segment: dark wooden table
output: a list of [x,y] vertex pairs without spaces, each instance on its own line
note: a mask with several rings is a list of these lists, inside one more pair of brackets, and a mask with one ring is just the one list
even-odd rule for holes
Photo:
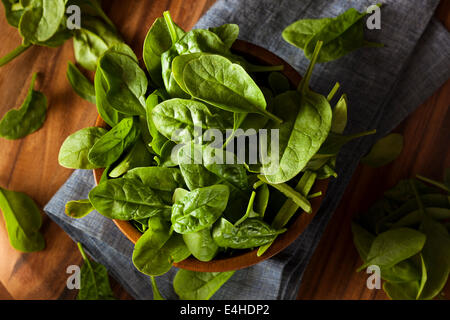
[[[388,188],[394,185],[397,180],[418,173],[437,178],[441,176],[443,168],[450,165],[448,146],[450,135],[450,80],[443,86],[394,131],[404,133],[406,146],[400,157],[392,164],[379,169],[358,168],[341,203],[327,229],[304,276],[298,299],[387,299],[382,290],[370,291],[365,286],[367,274],[354,272],[361,262],[353,246],[349,225],[352,215],[365,209]],[[67,81],[65,73],[68,60],[74,61],[72,43],[68,41],[61,48],[53,49],[39,47],[31,48],[15,61],[0,69],[0,91],[2,95],[0,106],[0,117],[11,108],[20,106],[25,96],[32,72],[40,72],[36,87],[45,93],[49,101],[48,117],[43,128],[37,132],[21,140],[15,141],[0,140],[0,186],[29,194],[42,208],[73,171],[59,167],[57,160],[60,145],[67,136],[79,129],[93,124],[96,116],[96,108],[74,94]],[[48,247],[40,253],[21,254],[10,247],[3,219],[0,219],[0,299],[73,299],[77,293],[66,288],[66,266],[73,264],[81,264],[81,259],[75,244],[56,224],[44,215],[43,231]],[[185,29],[190,29],[204,12],[210,7],[214,0],[163,0],[153,1],[131,0],[127,1],[113,0],[105,10],[118,27],[125,40],[140,54],[146,33],[153,20],[168,9],[176,22]],[[6,24],[2,5],[0,11],[0,44],[0,57],[14,48],[22,41],[16,30]],[[450,29],[450,1],[443,0],[436,14]],[[129,295],[113,280],[113,287],[117,298],[130,299]]]

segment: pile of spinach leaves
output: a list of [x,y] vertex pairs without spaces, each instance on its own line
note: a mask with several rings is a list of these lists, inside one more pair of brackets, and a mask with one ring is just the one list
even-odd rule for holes
[[364,263],[360,270],[371,265],[376,265],[380,268],[381,276],[384,280],[383,289],[391,299],[432,299],[438,296],[446,284],[450,271],[450,170],[446,169],[444,182],[435,181],[418,175],[414,178],[400,181],[396,186],[384,193],[384,197],[378,201],[366,212],[357,216],[352,225],[354,243],[360,256]]
[[[239,26],[227,24],[214,28],[185,31],[174,23],[168,11],[154,21],[146,37],[143,50],[144,70],[132,50],[124,44],[114,44],[102,54],[97,62],[93,90],[78,73],[72,72],[70,77],[81,96],[95,102],[99,113],[110,129],[91,127],[80,130],[67,138],[60,149],[59,162],[64,167],[78,169],[105,168],[101,181],[89,194],[89,199],[70,201],[66,207],[66,214],[79,219],[94,210],[109,218],[130,221],[142,234],[133,251],[133,262],[137,269],[150,276],[156,298],[162,298],[156,286],[155,277],[166,273],[174,264],[192,256],[201,261],[209,261],[245,250],[258,248],[258,255],[263,255],[279,234],[285,231],[297,211],[312,212],[310,198],[320,196],[321,192],[310,194],[316,180],[336,177],[335,160],[343,144],[375,131],[345,135],[348,101],[345,95],[333,102],[339,87],[337,83],[326,96],[312,91],[309,86],[315,63],[319,61],[324,43],[320,38],[315,42],[309,67],[298,88],[293,88],[288,79],[279,71],[283,67],[255,65],[233,52],[232,45],[238,36]],[[280,166],[274,171],[269,160],[253,164],[247,161],[222,164],[214,162],[216,155],[235,160],[238,156],[224,147],[240,137],[239,129],[278,129],[280,133]],[[180,270],[174,280],[175,291],[182,299],[209,299],[233,273],[198,273]],[[212,128],[221,130],[226,142],[218,146],[208,141],[201,132]],[[179,147],[175,157],[170,157],[174,146]],[[234,129],[231,136],[224,135],[227,128]],[[201,158],[201,165],[189,160]]]

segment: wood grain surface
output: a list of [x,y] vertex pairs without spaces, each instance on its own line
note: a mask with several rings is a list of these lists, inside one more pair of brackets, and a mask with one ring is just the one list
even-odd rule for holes
[[[340,205],[326,231],[305,274],[298,299],[386,299],[382,290],[371,291],[365,288],[366,274],[354,272],[361,262],[352,244],[349,222],[353,214],[367,208],[385,189],[394,185],[396,180],[418,172],[433,177],[440,177],[443,167],[450,165],[448,143],[450,136],[450,80],[413,113],[396,131],[404,133],[406,146],[399,159],[391,165],[378,169],[359,167]],[[50,102],[45,126],[37,132],[21,140],[11,141],[0,139],[0,186],[29,194],[42,208],[73,171],[58,166],[57,158],[60,145],[68,135],[84,127],[93,125],[96,117],[95,106],[79,98],[71,89],[65,74],[68,60],[74,61],[72,41],[68,40],[62,47],[55,49],[34,46],[12,62],[0,69],[0,91],[2,98],[0,105],[0,118],[10,109],[19,107],[25,97],[32,72],[39,72],[36,88],[44,92]],[[10,247],[3,219],[0,219],[0,299],[73,299],[77,292],[66,289],[66,269],[68,265],[81,263],[81,258],[73,241],[54,223],[44,215],[43,231],[48,247],[40,253],[21,254]],[[210,7],[214,0],[162,0],[154,1],[132,0],[124,1],[114,0],[108,2],[104,9],[117,26],[126,41],[136,52],[140,53],[146,33],[154,19],[168,9],[176,22],[185,29],[190,29],[204,12]],[[22,41],[17,30],[7,25],[3,9],[0,5],[0,57],[14,48]],[[450,28],[450,1],[443,0],[436,15]],[[117,298],[124,299],[132,298],[117,284],[112,280],[113,289]]]

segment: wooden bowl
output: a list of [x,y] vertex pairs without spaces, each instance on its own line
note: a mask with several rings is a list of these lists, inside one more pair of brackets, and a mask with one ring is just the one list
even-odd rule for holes
[[[322,196],[317,198],[311,199],[312,213],[308,214],[303,212],[297,213],[287,231],[277,237],[274,242],[262,256],[257,256],[257,249],[236,254],[230,257],[220,258],[207,262],[202,262],[191,256],[185,260],[178,263],[174,263],[174,266],[184,269],[202,272],[221,272],[245,268],[258,263],[271,257],[283,250],[293,242],[303,232],[314,217],[318,210],[328,185],[328,180],[320,180],[315,183],[311,193],[322,191]],[[289,80],[293,87],[297,87],[302,78],[296,70],[279,57],[265,49],[256,45],[241,40],[237,40],[232,47],[233,52],[252,60],[252,62],[264,65],[283,65],[284,69],[282,72]],[[129,240],[135,244],[142,234],[128,221],[117,220],[113,220],[116,225],[120,230]],[[97,185],[103,173],[104,169],[94,169],[94,177]],[[98,114],[95,125],[106,128],[108,126]]]

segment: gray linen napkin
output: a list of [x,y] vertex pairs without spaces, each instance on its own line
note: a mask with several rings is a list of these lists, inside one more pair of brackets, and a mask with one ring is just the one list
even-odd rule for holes
[[[314,90],[326,94],[338,80],[341,85],[341,92],[347,93],[350,102],[348,133],[377,128],[377,136],[364,138],[347,145],[340,154],[337,163],[339,178],[331,182],[326,196],[318,213],[306,230],[296,241],[280,254],[255,266],[239,271],[214,295],[212,299],[295,299],[306,266],[361,157],[375,140],[389,132],[447,80],[450,76],[450,36],[446,29],[432,17],[439,0],[386,0],[381,15],[381,29],[368,32],[370,40],[384,43],[386,47],[359,50],[336,61],[316,66],[311,85]],[[286,0],[282,1],[264,0],[219,0],[200,20],[195,27],[204,28],[233,22],[240,26],[240,38],[264,47],[280,56],[302,73],[306,70],[308,63],[302,52],[282,40],[281,33],[286,26],[301,18],[313,18],[335,16],[352,7],[362,11],[375,1],[348,0],[324,1],[316,0]],[[72,219],[64,215],[64,205],[69,200],[87,198],[88,192],[95,186],[91,171],[76,170],[73,174],[44,208],[47,214],[67,232],[74,240],[82,242],[92,257],[107,267],[110,272],[132,296],[138,299],[152,299],[152,292],[148,277],[141,274],[133,267],[131,260],[133,246],[120,232],[113,223],[96,212],[80,220]],[[176,298],[171,282],[177,269],[173,268],[167,275],[156,278],[164,297],[171,299]]]

